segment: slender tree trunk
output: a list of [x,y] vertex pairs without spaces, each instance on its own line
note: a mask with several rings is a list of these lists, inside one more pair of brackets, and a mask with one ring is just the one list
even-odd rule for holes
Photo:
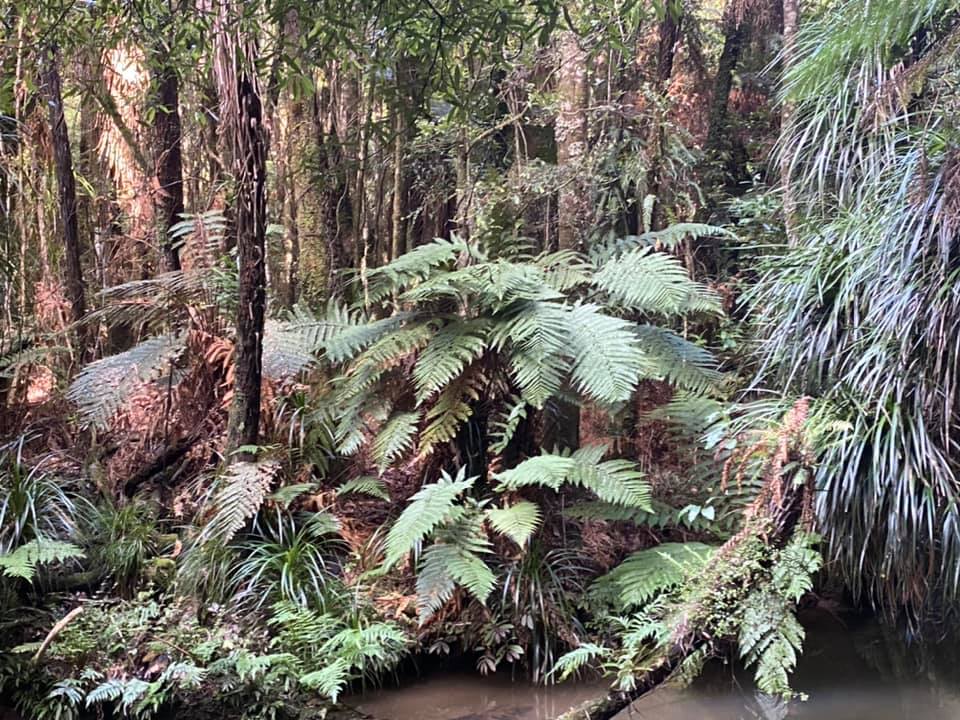
[[731,193],[736,191],[739,179],[743,173],[740,164],[734,156],[735,144],[729,134],[729,113],[728,106],[735,72],[749,36],[749,29],[745,21],[739,21],[728,12],[724,42],[715,79],[706,146],[707,152],[720,160],[724,170],[723,182]]
[[[82,320],[85,314],[85,287],[82,270],[75,183],[68,130],[65,120],[59,67],[60,53],[55,47],[47,52],[42,79],[49,111],[49,118],[58,191],[58,203],[64,242],[65,283],[71,310],[71,319],[75,322]],[[86,332],[78,331],[79,355],[83,355],[86,349]]]
[[588,96],[587,75],[587,55],[576,33],[570,30],[560,32],[558,45],[560,66],[558,77],[559,109],[555,126],[557,149],[557,160],[563,174],[563,187],[558,194],[558,245],[560,249],[582,249],[584,222],[588,209],[585,186],[580,175],[582,171],[581,165],[587,150],[587,133],[588,129],[586,110]]
[[234,185],[234,229],[238,254],[239,290],[234,361],[234,391],[227,431],[227,451],[236,459],[249,459],[251,455],[238,449],[256,445],[259,439],[262,372],[262,341],[265,311],[266,265],[265,260],[267,135],[264,127],[260,88],[255,68],[257,49],[251,37],[242,30],[233,29],[243,9],[233,0],[222,0],[219,9],[221,20],[216,39],[215,71],[220,99],[222,137],[229,151]]
[[[672,0],[664,5],[664,15],[658,26],[658,49],[655,87],[659,98],[666,98],[672,75],[677,46],[680,39],[683,19],[683,3],[676,0]],[[666,139],[664,127],[667,120],[658,113],[654,120],[655,126],[651,134],[651,165],[647,175],[647,184],[646,193],[655,198],[652,216],[650,221],[651,229],[658,230],[666,225],[665,199],[663,195],[663,159]],[[643,204],[641,197],[641,209]]]
[[[796,199],[791,180],[790,153],[787,146],[788,140],[792,134],[793,108],[792,103],[784,101],[781,111],[781,137],[784,141],[780,150],[780,176],[783,193],[783,202],[785,229],[788,243],[793,246],[796,241],[795,223],[796,213]],[[786,72],[794,64],[796,57],[796,38],[799,21],[799,13],[798,0],[783,0],[783,36],[784,42],[782,56],[783,71]]]
[[184,198],[181,141],[182,131],[179,110],[179,82],[175,69],[164,63],[155,76],[156,91],[153,125],[155,148],[155,213],[162,266],[167,271],[178,271],[181,267],[178,248],[174,245],[170,232],[184,211]]

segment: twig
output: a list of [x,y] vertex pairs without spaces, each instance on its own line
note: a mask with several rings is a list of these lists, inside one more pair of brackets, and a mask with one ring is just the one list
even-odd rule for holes
[[33,663],[38,662],[42,656],[55,639],[66,627],[71,621],[81,614],[83,610],[83,606],[78,606],[72,610],[64,617],[53,626],[44,639],[39,648],[32,658]]

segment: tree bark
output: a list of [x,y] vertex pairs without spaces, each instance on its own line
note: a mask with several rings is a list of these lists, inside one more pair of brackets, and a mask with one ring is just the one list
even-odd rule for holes
[[252,454],[242,449],[258,444],[261,407],[262,345],[265,311],[266,263],[265,258],[266,204],[265,190],[267,143],[260,89],[255,67],[257,49],[253,40],[243,29],[235,30],[242,10],[235,0],[222,0],[219,9],[221,21],[216,38],[215,72],[221,104],[221,130],[224,143],[228,149],[234,184],[234,231],[238,257],[239,289],[234,360],[234,388],[227,429],[227,450],[233,460],[249,460]]
[[582,163],[587,151],[587,137],[588,127],[586,109],[588,97],[587,74],[587,55],[576,33],[571,30],[565,30],[560,33],[558,44],[560,66],[558,77],[559,107],[555,127],[557,146],[557,161],[563,176],[563,186],[558,195],[558,249],[583,249],[584,220],[589,209],[585,184],[582,179]]
[[180,216],[184,211],[184,197],[181,140],[182,131],[179,110],[179,81],[175,70],[164,62],[155,75],[156,90],[153,125],[155,148],[155,213],[162,266],[168,272],[181,270],[179,252],[170,234],[171,228],[180,221]]
[[[75,322],[81,321],[85,315],[85,287],[82,269],[75,183],[69,137],[63,107],[61,80],[59,72],[60,52],[53,47],[46,55],[42,81],[49,110],[49,118],[58,191],[58,203],[65,248],[64,257],[65,283],[71,310],[71,319]],[[78,330],[79,354],[83,354],[86,349],[85,332]]]
[[739,21],[728,12],[723,48],[719,60],[710,113],[706,148],[707,152],[721,160],[724,171],[723,182],[731,193],[735,192],[739,181],[743,173],[739,163],[734,156],[735,144],[729,136],[729,100],[732,88],[734,75],[744,47],[749,37],[749,29],[746,22]]

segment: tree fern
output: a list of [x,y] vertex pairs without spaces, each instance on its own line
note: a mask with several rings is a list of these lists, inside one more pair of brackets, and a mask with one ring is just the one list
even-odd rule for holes
[[525,545],[539,526],[542,518],[539,506],[533,502],[522,500],[510,505],[499,508],[491,508],[486,511],[486,517],[491,526],[499,533],[505,535],[521,546]]
[[718,296],[703,285],[690,280],[687,270],[676,257],[662,253],[654,252],[648,248],[638,248],[607,261],[593,277],[593,284],[605,292],[615,305],[631,310],[645,313],[676,314],[691,311],[719,313],[721,309]]
[[393,415],[378,432],[373,442],[372,449],[373,458],[377,462],[381,473],[394,460],[412,447],[422,412],[405,412]]
[[638,339],[642,358],[641,365],[641,377],[648,379],[666,379],[685,390],[698,393],[705,393],[715,389],[721,377],[714,358],[710,352],[680,337],[671,331],[651,325],[641,325],[633,328]]
[[124,352],[90,363],[83,368],[68,388],[67,398],[76,405],[83,419],[100,428],[105,428],[116,413],[133,393],[168,370],[185,349],[186,336],[182,334],[169,334],[150,338]]
[[411,552],[419,548],[423,540],[435,529],[450,518],[458,508],[455,501],[463,492],[472,487],[475,478],[465,478],[465,471],[462,467],[455,478],[451,478],[445,471],[436,483],[426,485],[413,495],[410,502],[390,529],[386,537],[384,568],[389,569]]
[[84,554],[80,548],[70,543],[54,540],[40,538],[29,541],[6,554],[0,554],[0,569],[5,576],[20,578],[30,581],[34,578],[38,566],[46,564],[57,563],[70,559],[82,558]]
[[459,238],[455,237],[449,240],[438,238],[432,242],[421,245],[395,259],[386,265],[368,271],[366,275],[368,301],[374,303],[382,301],[402,287],[427,277],[431,271],[440,266],[453,263],[461,253],[469,252],[470,248],[467,243]]

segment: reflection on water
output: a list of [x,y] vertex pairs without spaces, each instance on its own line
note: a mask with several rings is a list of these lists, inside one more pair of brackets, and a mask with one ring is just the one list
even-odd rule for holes
[[544,688],[511,681],[507,676],[483,677],[475,673],[452,673],[432,677],[406,686],[400,689],[385,689],[368,693],[352,704],[361,711],[381,720],[551,720],[567,709],[595,696],[606,688],[602,683],[580,683]]
[[[749,686],[749,673],[716,664],[694,687],[682,690],[664,687],[641,699],[616,720],[781,720],[786,717],[807,720],[960,720],[960,645],[952,641],[934,649],[904,648],[897,633],[873,624],[851,629],[841,627],[836,621],[820,616],[806,620],[808,632],[804,655],[792,680],[794,687],[810,697],[806,702],[792,704],[790,708],[756,695]],[[400,689],[386,689],[363,696],[355,704],[361,710],[381,720],[551,720],[569,708],[603,691],[605,685],[596,682],[537,689],[505,678],[483,678],[474,674],[439,674]]]

